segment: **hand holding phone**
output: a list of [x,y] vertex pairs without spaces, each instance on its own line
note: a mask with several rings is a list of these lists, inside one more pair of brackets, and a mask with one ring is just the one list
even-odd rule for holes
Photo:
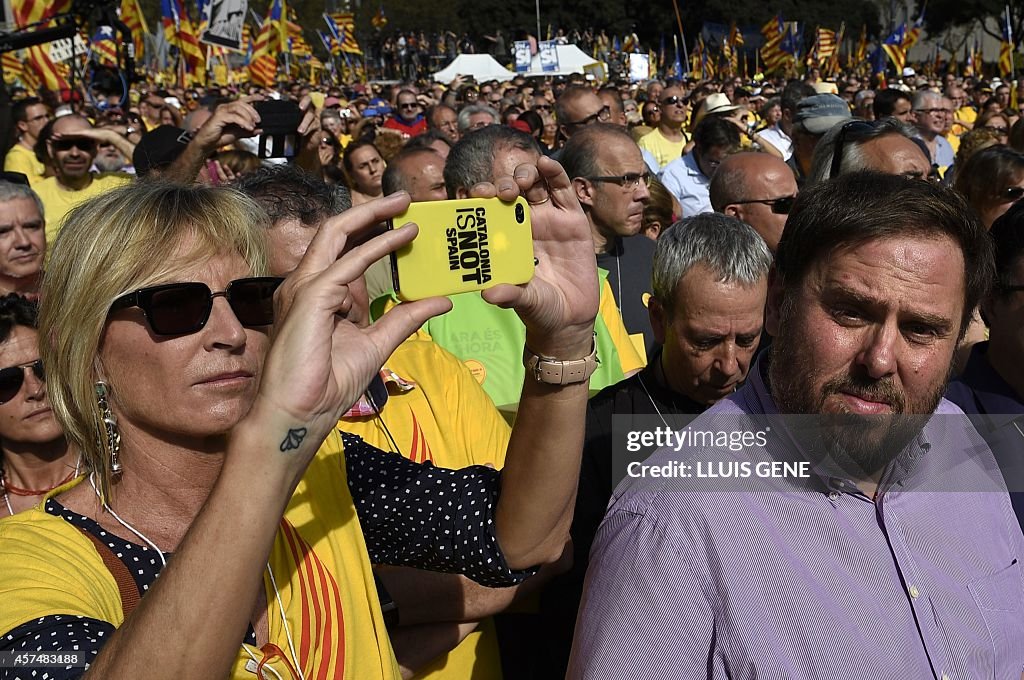
[[254,102],[253,105],[260,118],[259,125],[263,132],[259,138],[258,154],[260,158],[283,158],[295,156],[299,148],[298,137],[298,127],[302,120],[303,114],[298,104],[290,100],[266,100]]
[[495,198],[485,198],[412,203],[406,211],[390,220],[388,228],[396,228],[408,222],[416,222],[420,232],[414,240],[391,255],[393,281],[399,300],[408,301],[487,289],[499,284],[520,284],[528,282],[534,274],[534,257],[529,205],[522,196],[511,203]]

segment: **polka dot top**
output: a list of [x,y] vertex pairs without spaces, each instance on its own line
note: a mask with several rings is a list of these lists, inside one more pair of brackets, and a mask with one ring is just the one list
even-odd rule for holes
[[[417,567],[430,570],[462,573],[488,587],[512,586],[536,572],[532,570],[510,571],[494,536],[493,514],[500,488],[500,472],[481,465],[453,471],[410,461],[399,454],[380,451],[356,436],[342,433],[349,485],[372,563]],[[115,628],[111,623],[80,616],[50,615],[26,623],[0,637],[0,651],[23,652],[83,651],[86,664],[94,659]],[[70,511],[51,498],[44,506],[47,513],[58,516],[104,541],[129,570],[142,596],[158,577],[162,564],[152,548],[113,536],[92,519]],[[0,680],[70,680],[82,677],[87,666],[46,668],[0,668]],[[255,634],[250,626],[245,642],[255,645]]]

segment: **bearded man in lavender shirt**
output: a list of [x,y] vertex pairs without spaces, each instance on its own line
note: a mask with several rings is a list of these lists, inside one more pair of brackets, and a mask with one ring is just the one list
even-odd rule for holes
[[[1024,540],[992,454],[956,406],[942,398],[954,351],[993,274],[992,247],[975,216],[957,195],[924,181],[857,172],[802,191],[785,227],[769,292],[765,325],[776,339],[751,370],[745,387],[705,412],[688,428],[695,431],[758,426],[765,438],[738,451],[721,446],[659,450],[644,465],[668,471],[672,478],[634,478],[618,487],[593,547],[569,674],[569,678],[936,678],[1019,678],[1024,667],[1024,588],[1019,560],[1024,558]],[[700,459],[735,471],[758,461],[804,463],[810,474],[752,480],[697,478]],[[813,429],[793,422],[793,418],[816,421]]]

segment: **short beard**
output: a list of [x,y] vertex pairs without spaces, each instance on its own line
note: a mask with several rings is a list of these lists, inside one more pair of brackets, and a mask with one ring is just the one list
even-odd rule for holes
[[[781,310],[778,336],[773,339],[769,369],[770,391],[780,413],[818,416],[810,419],[795,419],[790,429],[809,455],[820,451],[818,463],[824,465],[823,474],[830,474],[829,467],[836,466],[832,476],[860,479],[874,476],[900,455],[926,425],[942,397],[947,379],[919,399],[908,400],[892,378],[873,379],[863,373],[837,376],[825,382],[817,393],[813,387],[819,376],[813,367],[800,366],[800,357],[807,355],[807,335],[793,328],[794,304],[788,294]],[[870,400],[888,403],[892,413],[881,415],[862,415],[850,413],[822,413],[825,403],[829,397],[841,393],[852,393]]]

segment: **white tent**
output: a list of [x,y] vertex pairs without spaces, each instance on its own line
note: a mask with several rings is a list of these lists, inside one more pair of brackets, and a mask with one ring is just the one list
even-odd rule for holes
[[478,82],[484,82],[492,80],[503,81],[511,80],[517,74],[504,68],[492,57],[486,54],[460,54],[449,66],[433,74],[433,79],[438,82],[446,83],[450,82],[457,76],[471,76]]
[[[527,76],[547,76],[577,74],[584,74],[584,67],[592,64],[599,63],[596,59],[585,53],[574,44],[556,45],[556,51],[558,58],[558,70],[551,72],[545,72],[542,68],[539,53],[533,56]],[[607,74],[607,65],[604,70]]]

